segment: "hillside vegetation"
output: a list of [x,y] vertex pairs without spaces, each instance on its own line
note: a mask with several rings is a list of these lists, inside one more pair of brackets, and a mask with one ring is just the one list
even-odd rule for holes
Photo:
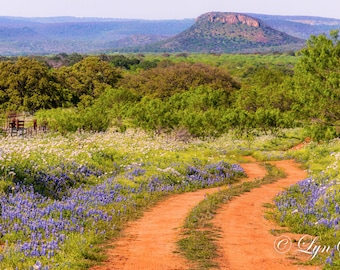
[[164,20],[160,21],[117,19],[113,19],[85,18],[81,19],[69,17],[47,18],[16,18],[0,17],[0,55],[7,55],[56,54],[63,52],[68,53],[90,53],[106,51],[124,46],[139,45],[167,38],[176,34],[186,29],[192,25],[193,20]]
[[316,35],[324,33],[328,33],[332,30],[340,28],[340,20],[333,18],[327,18],[308,16],[279,16],[260,14],[248,14],[263,21],[269,25],[273,28],[286,33],[292,36],[297,37],[303,39],[308,39],[312,35]]
[[159,52],[190,52],[205,53],[209,52],[220,53],[247,53],[275,51],[284,51],[300,49],[304,46],[304,40],[291,36],[283,32],[280,32],[270,27],[258,19],[244,14],[232,13],[212,12],[204,14],[197,18],[195,24],[188,29],[177,35],[172,38],[153,44],[130,49],[134,51]]
[[[298,56],[263,56],[259,58],[262,63],[252,56],[229,56],[207,55],[147,56],[138,56],[108,55],[79,57],[76,63],[58,68],[51,68],[42,60],[50,61],[45,58],[29,58],[21,57],[16,60],[6,60],[1,62],[0,94],[2,111],[26,111],[34,113],[40,122],[47,121],[51,129],[61,132],[74,131],[78,129],[103,131],[112,126],[117,126],[121,131],[131,126],[138,126],[150,130],[172,132],[178,130],[184,130],[193,136],[217,136],[231,129],[237,130],[240,134],[258,132],[278,132],[281,128],[303,126],[311,128],[310,136],[320,139],[323,135],[330,139],[339,133],[339,73],[340,45],[337,31],[333,31],[330,38],[324,35],[314,36],[308,41],[308,47],[300,51]],[[273,57],[282,61],[279,65],[271,64]],[[66,63],[67,55],[63,58]],[[229,72],[224,66],[228,66]]]

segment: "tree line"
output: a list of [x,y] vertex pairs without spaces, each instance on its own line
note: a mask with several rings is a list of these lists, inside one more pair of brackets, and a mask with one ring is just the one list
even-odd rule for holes
[[225,68],[205,63],[195,63],[188,61],[177,62],[169,60],[165,56],[149,60],[141,55],[107,55],[87,56],[62,54],[53,58],[21,57],[14,59],[0,59],[0,108],[4,113],[8,111],[28,111],[36,114],[39,120],[48,122],[51,129],[66,132],[80,129],[101,131],[116,125],[121,131],[130,126],[138,126],[149,130],[168,131],[183,129],[196,136],[217,136],[231,129],[238,131],[240,134],[252,132],[276,132],[285,127],[308,126],[314,138],[331,138],[339,135],[340,99],[340,44],[338,31],[332,31],[329,36],[324,35],[312,36],[307,42],[307,46],[297,53],[298,60],[294,67],[254,65],[244,70],[242,75],[234,78]]

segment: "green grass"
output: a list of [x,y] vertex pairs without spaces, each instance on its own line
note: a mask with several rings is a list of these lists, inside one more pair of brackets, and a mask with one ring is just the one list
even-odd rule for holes
[[[0,178],[0,191],[3,192],[10,188],[19,178],[26,181],[21,175],[28,168],[34,173],[41,171],[52,173],[59,171],[61,162],[68,166],[73,163],[101,170],[104,174],[99,177],[92,176],[88,178],[81,179],[81,185],[88,188],[101,183],[110,177],[115,176],[115,181],[125,187],[137,187],[142,183],[146,182],[154,175],[163,176],[170,181],[185,181],[185,168],[190,165],[203,166],[223,161],[234,163],[244,162],[243,155],[263,156],[265,160],[268,153],[288,149],[294,144],[300,141],[301,130],[283,130],[284,136],[279,137],[272,135],[261,136],[251,140],[239,138],[230,133],[216,139],[208,138],[203,140],[190,138],[189,142],[176,141],[171,135],[151,135],[140,130],[130,129],[121,134],[112,130],[102,133],[68,134],[64,136],[56,134],[50,134],[29,138],[3,138],[0,142],[1,155]],[[117,238],[125,227],[128,221],[138,218],[146,209],[167,196],[159,193],[144,192],[131,198],[131,203],[120,204],[116,203],[106,206],[102,210],[112,214],[112,221],[106,224],[86,225],[86,234],[69,236],[57,255],[51,259],[39,258],[44,265],[48,264],[58,269],[84,269],[103,260],[108,240]],[[201,214],[189,217],[193,224],[199,226],[191,234],[187,233],[184,242],[190,251],[192,260],[198,262],[206,268],[216,266],[213,259],[216,253],[214,241],[218,235],[209,225],[209,221],[213,216],[219,204],[229,201],[232,197],[252,189],[254,184],[243,184],[239,187],[235,184],[230,190],[207,198]],[[15,245],[18,235],[10,233],[0,239],[0,244],[3,248],[7,239],[9,244],[0,253],[5,257],[0,263],[0,269],[13,269],[17,266],[21,269],[28,268],[35,264],[36,258],[26,258],[10,247]],[[145,174],[129,178],[128,174],[136,168],[145,170]],[[187,190],[179,191],[183,192],[200,188],[189,186]],[[119,210],[124,214],[119,216],[114,214]],[[309,159],[312,154],[308,153],[304,156]],[[196,207],[193,211],[198,211]]]
[[190,213],[186,219],[184,226],[183,238],[178,243],[179,249],[182,254],[196,265],[194,269],[204,269],[217,268],[218,264],[214,261],[218,256],[218,247],[215,240],[219,237],[219,229],[213,226],[211,222],[218,208],[229,202],[234,198],[246,192],[248,192],[263,185],[272,183],[283,177],[284,177],[284,172],[269,164],[265,164],[268,173],[264,178],[250,182],[245,182],[241,184],[237,184],[229,188],[207,196],[207,198],[196,206]]
[[268,217],[282,226],[286,227],[289,232],[310,235],[318,237],[317,245],[330,246],[332,251],[320,253],[309,263],[314,264],[323,265],[324,269],[338,269],[340,266],[340,259],[338,252],[335,247],[339,244],[338,232],[339,226],[336,221],[339,216],[338,203],[340,198],[339,193],[340,169],[339,171],[340,159],[340,139],[335,139],[328,142],[318,143],[313,142],[307,145],[302,149],[294,151],[288,151],[291,156],[301,163],[308,173],[309,179],[303,181],[298,185],[292,186],[276,197],[275,207],[269,212]]
[[[197,166],[202,168],[206,165],[221,161],[235,163],[239,156],[210,146],[211,141],[204,141],[197,139],[191,139],[189,143],[180,142],[165,136],[152,136],[139,130],[127,130],[124,134],[110,131],[102,133],[69,134],[62,136],[55,134],[46,134],[30,138],[5,137],[0,140],[0,157],[1,161],[0,170],[0,194],[6,196],[5,192],[12,189],[13,181],[23,181],[27,183],[33,183],[34,178],[27,177],[24,170],[28,169],[34,174],[41,171],[53,174],[59,172],[64,165],[67,169],[71,164],[82,165],[100,170],[104,173],[99,177],[93,176],[81,179],[75,185],[81,185],[87,189],[94,185],[100,184],[108,178],[114,176],[113,185],[120,183],[123,187],[138,188],[140,184],[147,183],[153,175],[162,177],[162,181],[174,182],[179,183],[185,180],[187,166]],[[176,192],[182,192],[197,190],[200,186],[187,185],[185,190],[176,190],[171,193],[145,191],[136,194],[130,193],[128,200],[121,201],[97,208],[108,213],[113,219],[108,222],[99,222],[84,224],[86,231],[82,234],[68,234],[65,241],[53,258],[44,257],[29,257],[18,251],[16,247],[17,240],[24,237],[14,231],[5,234],[0,237],[0,269],[29,269],[38,260],[45,266],[47,265],[56,269],[85,269],[104,260],[108,240],[117,238],[125,227],[128,221],[138,218],[146,209],[167,196]],[[145,175],[134,175],[130,173],[137,169],[145,170]],[[73,175],[73,168],[68,175]],[[66,211],[63,218],[68,218]]]

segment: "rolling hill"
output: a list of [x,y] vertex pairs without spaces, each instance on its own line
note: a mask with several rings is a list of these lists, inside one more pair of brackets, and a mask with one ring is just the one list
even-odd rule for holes
[[327,18],[308,16],[278,16],[258,14],[248,14],[261,20],[273,28],[286,33],[290,35],[304,39],[308,39],[312,35],[318,35],[322,33],[328,34],[331,30],[336,29],[340,29],[340,19]]
[[[306,39],[312,34],[328,33],[332,29],[340,29],[340,20],[328,18],[297,16],[279,16],[255,14],[246,15],[260,22],[260,26],[256,29],[246,24],[239,23],[227,26],[216,20],[213,26],[203,20],[206,14],[197,19],[171,20],[142,20],[102,18],[52,17],[42,18],[0,17],[0,55],[6,56],[17,55],[44,54],[73,53],[96,53],[122,51],[122,47],[126,51],[146,49],[163,51],[158,46],[162,46],[169,50],[170,44],[175,44],[174,50],[189,50],[194,51],[195,46],[202,51],[230,51],[231,49],[226,49],[225,44],[229,43],[234,52],[243,52],[252,51],[257,46],[262,47],[264,40],[259,39],[261,35],[267,37],[266,43],[273,45],[265,48],[267,50],[284,49],[289,43],[288,47],[295,43],[294,39],[281,33],[273,34],[273,29],[279,30],[297,38]],[[190,40],[201,43],[189,45]],[[153,46],[144,46],[151,43]],[[242,40],[241,35],[246,35]],[[277,34],[277,40],[273,37]],[[185,44],[179,45],[182,41]]]
[[0,55],[17,55],[66,53],[93,53],[106,51],[118,47],[144,44],[149,42],[153,42],[170,37],[186,29],[192,25],[192,19],[182,20],[164,20],[160,21],[142,20],[86,18],[61,17],[51,18],[24,18],[0,17]]
[[289,35],[283,32],[274,29],[258,19],[245,14],[235,13],[209,12],[198,17],[195,23],[190,28],[175,36],[167,40],[133,49],[136,51],[157,52],[188,52],[211,53],[253,53],[273,51],[279,51],[296,50],[302,48],[305,44],[304,40]]

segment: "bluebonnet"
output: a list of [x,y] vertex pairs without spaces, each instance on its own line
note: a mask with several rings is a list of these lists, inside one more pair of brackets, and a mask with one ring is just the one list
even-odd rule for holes
[[332,181],[317,181],[311,177],[309,177],[299,182],[277,196],[275,201],[278,209],[281,213],[281,222],[291,215],[299,215],[300,218],[307,227],[315,227],[336,228],[340,221],[340,210],[337,198],[337,193],[336,182]]
[[81,187],[70,190],[68,195],[61,200],[57,200],[45,197],[38,193],[34,192],[34,187],[16,186],[15,192],[0,197],[1,211],[1,216],[0,233],[4,236],[13,232],[21,232],[28,238],[17,242],[18,249],[23,252],[27,256],[35,257],[44,256],[53,256],[55,253],[65,241],[67,232],[76,232],[80,233],[84,232],[86,222],[90,220],[97,222],[101,220],[108,222],[113,218],[105,211],[98,208],[102,206],[115,202],[120,202],[127,199],[119,193],[123,186],[113,183],[112,177],[103,183],[87,189]]
[[31,169],[35,167],[33,163],[31,168],[25,168],[22,173],[19,171],[15,173],[21,177],[17,177],[16,181],[22,185],[33,185],[35,190],[45,196],[51,197],[56,199],[60,199],[63,195],[70,187],[74,187],[80,184],[85,182],[91,176],[99,177],[104,173],[97,169],[88,167],[87,165],[80,165],[74,162],[70,162],[72,163],[66,164],[62,163],[57,166],[50,166],[42,170]]
[[[200,188],[228,182],[232,178],[245,172],[239,165],[220,162],[215,164],[191,166],[187,166],[183,175],[154,175],[142,181],[138,187],[130,187],[119,184],[112,176],[99,184],[92,186],[83,185],[71,187],[68,181],[83,178],[102,175],[102,172],[83,166],[59,166],[59,173],[53,175],[43,172],[34,172],[34,177],[43,185],[50,185],[50,181],[55,184],[50,191],[58,195],[48,196],[36,189],[34,185],[25,185],[19,181],[15,184],[9,193],[0,195],[1,218],[0,233],[5,239],[13,233],[18,235],[15,245],[18,252],[22,252],[26,257],[43,257],[50,258],[56,255],[68,238],[68,234],[73,233],[84,234],[90,229],[97,228],[98,222],[111,223],[114,215],[118,217],[124,215],[128,205],[135,205],[132,194],[140,194],[157,192],[166,193],[184,190],[188,187]],[[128,169],[132,176],[141,176],[145,175],[145,170],[135,166]],[[63,180],[66,187],[61,194],[56,188]],[[35,269],[46,269],[36,261]],[[107,205],[112,206],[110,212],[104,210]],[[55,166],[48,171],[56,171]],[[104,230],[97,233],[105,234]],[[27,169],[26,174],[30,173]]]

